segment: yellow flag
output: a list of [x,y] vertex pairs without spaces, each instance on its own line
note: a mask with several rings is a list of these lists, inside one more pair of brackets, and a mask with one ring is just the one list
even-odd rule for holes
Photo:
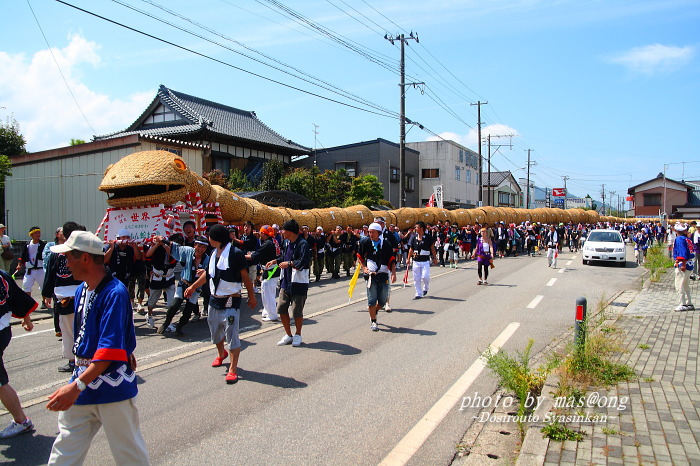
[[349,301],[353,298],[352,297],[359,275],[361,269],[359,260],[357,260],[355,264],[355,271],[349,283],[349,287],[348,291]]

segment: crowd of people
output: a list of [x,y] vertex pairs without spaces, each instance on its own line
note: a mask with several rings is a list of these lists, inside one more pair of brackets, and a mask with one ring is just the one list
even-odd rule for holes
[[[256,294],[260,294],[262,322],[281,322],[284,333],[276,345],[301,347],[305,305],[313,274],[316,282],[340,279],[340,274],[362,273],[367,289],[367,304],[371,331],[379,331],[378,311],[390,312],[391,283],[396,283],[398,268],[405,268],[404,284],[412,270],[416,300],[429,295],[431,267],[457,267],[460,261],[476,261],[479,285],[486,285],[495,260],[520,255],[546,255],[548,266],[556,268],[558,255],[564,247],[576,253],[593,228],[617,229],[642,257],[651,244],[668,242],[674,262],[680,303],[677,310],[692,310],[687,282],[698,265],[694,253],[700,246],[700,232],[694,224],[677,223],[670,233],[662,224],[626,223],[609,225],[520,223],[458,225],[445,221],[430,225],[420,221],[403,230],[376,216],[373,222],[360,228],[339,225],[327,233],[321,226],[312,230],[292,219],[281,225],[264,225],[257,229],[249,221],[240,227],[215,224],[200,236],[193,221],[184,223],[182,234],[153,237],[141,244],[131,239],[129,230],[121,230],[105,243],[76,222],[67,222],[56,230],[54,242],[44,243],[39,227],[32,227],[15,269],[25,271],[21,290],[6,270],[0,271],[0,290],[6,298],[0,306],[0,357],[10,341],[10,315],[21,318],[26,331],[33,330],[30,315],[39,305],[31,298],[32,286],[39,285],[44,304],[54,310],[56,336],[62,339],[62,356],[68,361],[57,370],[71,373],[70,381],[51,395],[46,408],[59,412],[59,434],[52,450],[49,464],[70,464],[83,461],[92,436],[103,425],[115,457],[131,458],[134,464],[147,464],[148,458],[139,428],[136,406],[134,314],[146,315],[146,325],[161,334],[184,335],[183,329],[190,321],[206,317],[216,355],[211,365],[220,368],[228,358],[227,385],[236,383],[241,344],[239,330],[243,298],[251,311],[257,307]],[[14,419],[0,435],[3,439],[34,429],[23,411],[0,358],[0,399]],[[160,317],[155,309],[162,297],[166,310]],[[156,317],[163,320],[156,330]]]

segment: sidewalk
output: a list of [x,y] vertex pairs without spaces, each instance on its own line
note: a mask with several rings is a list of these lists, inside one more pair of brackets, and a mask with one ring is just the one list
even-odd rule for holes
[[[610,304],[617,314],[616,325],[621,331],[624,352],[618,360],[632,368],[638,376],[637,380],[597,391],[600,400],[615,400],[617,407],[595,407],[592,411],[600,415],[607,415],[606,422],[568,423],[567,427],[587,433],[582,442],[557,442],[542,438],[542,422],[529,428],[517,464],[529,465],[582,464],[700,464],[700,404],[698,360],[698,350],[700,346],[700,311],[675,312],[676,302],[673,270],[669,269],[657,283],[650,283],[627,304],[621,299]],[[693,304],[700,306],[700,282],[690,281]],[[539,408],[541,416],[552,408],[551,404]],[[545,386],[543,395],[556,387]]]

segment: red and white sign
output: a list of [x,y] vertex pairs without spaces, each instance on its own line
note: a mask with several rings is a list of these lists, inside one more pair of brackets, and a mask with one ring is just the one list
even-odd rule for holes
[[626,201],[633,201],[634,199],[634,197],[632,196],[627,196],[626,199]]
[[552,196],[559,197],[564,196],[566,195],[566,191],[565,188],[552,188]]

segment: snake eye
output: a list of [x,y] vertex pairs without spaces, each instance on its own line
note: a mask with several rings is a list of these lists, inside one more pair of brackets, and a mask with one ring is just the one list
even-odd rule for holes
[[184,161],[180,159],[174,159],[173,162],[175,166],[176,169],[180,171],[184,171],[187,170],[187,167]]

